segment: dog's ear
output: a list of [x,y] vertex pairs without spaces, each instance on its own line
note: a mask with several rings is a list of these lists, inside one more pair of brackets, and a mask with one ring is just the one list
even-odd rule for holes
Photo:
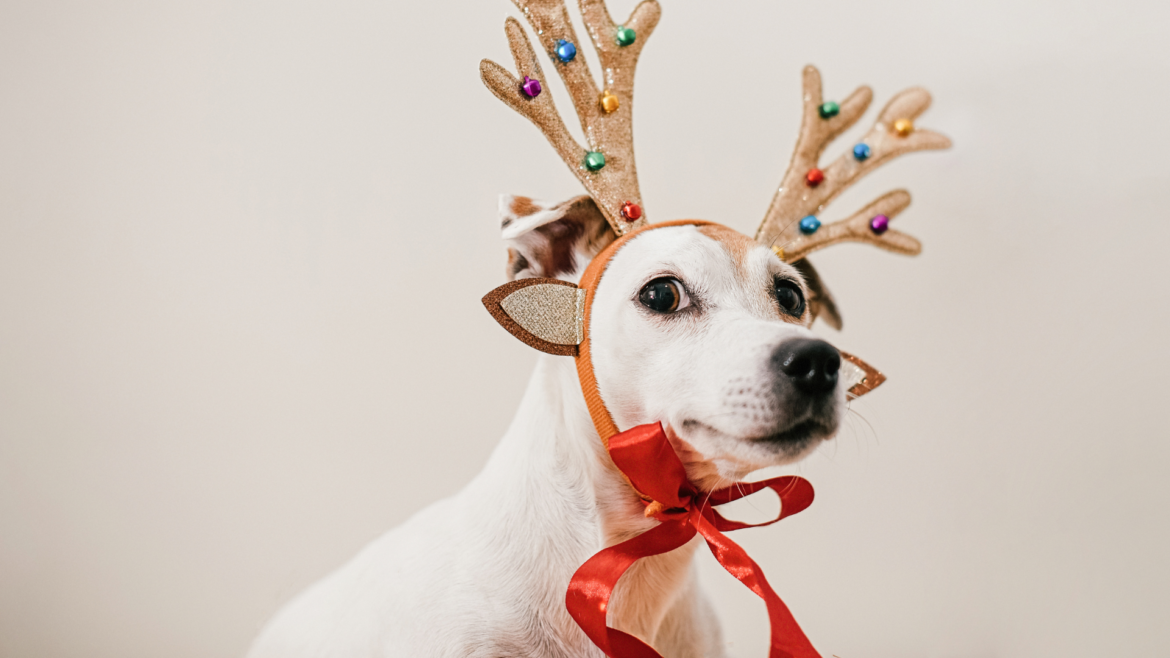
[[614,240],[615,236],[601,212],[591,197],[582,195],[554,205],[520,196],[501,195],[499,208],[501,219],[502,236],[508,247],[507,276],[509,280],[542,277],[573,281],[594,256]]
[[790,264],[800,272],[810,291],[809,307],[814,321],[820,316],[828,325],[837,330],[842,330],[842,319],[834,299],[816,270],[808,260],[802,258]]
[[527,344],[541,351],[556,355],[576,356],[583,337],[583,323],[585,292],[572,283],[550,278],[526,278],[507,283],[488,293],[482,300],[487,309],[502,327]]

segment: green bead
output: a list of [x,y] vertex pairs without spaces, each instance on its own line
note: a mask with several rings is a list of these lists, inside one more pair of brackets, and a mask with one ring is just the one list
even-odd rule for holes
[[605,166],[605,157],[603,153],[595,151],[591,152],[588,152],[584,160],[584,166],[590,171],[596,172]]
[[636,34],[634,30],[623,26],[618,26],[616,33],[616,41],[619,46],[628,46],[634,43],[636,39]]
[[831,101],[820,104],[819,111],[821,118],[826,119],[832,118],[838,114],[840,110],[838,103]]

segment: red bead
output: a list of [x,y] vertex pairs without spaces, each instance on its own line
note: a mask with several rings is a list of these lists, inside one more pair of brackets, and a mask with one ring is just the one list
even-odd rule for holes
[[815,187],[824,181],[824,174],[819,168],[812,168],[806,175],[806,182],[811,187]]
[[642,210],[639,205],[631,202],[625,202],[621,207],[621,216],[628,222],[634,222],[641,218],[642,214]]

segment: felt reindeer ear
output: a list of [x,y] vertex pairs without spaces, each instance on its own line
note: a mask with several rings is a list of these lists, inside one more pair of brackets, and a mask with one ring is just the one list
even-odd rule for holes
[[847,387],[847,398],[851,400],[860,397],[873,390],[885,382],[886,377],[872,366],[855,356],[844,352],[840,352],[842,360],[839,373],[840,377]]
[[576,356],[583,337],[583,326],[585,291],[566,281],[548,278],[526,278],[507,283],[488,293],[482,300],[487,309],[501,326],[525,343],[541,351],[555,355]]

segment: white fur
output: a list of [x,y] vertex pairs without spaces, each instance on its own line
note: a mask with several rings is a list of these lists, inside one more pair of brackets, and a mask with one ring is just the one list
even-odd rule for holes
[[[570,620],[563,600],[572,573],[596,552],[652,527],[639,501],[608,459],[588,415],[572,358],[542,355],[510,428],[480,474],[454,497],[433,504],[368,546],[350,562],[294,599],[268,625],[252,646],[249,658],[448,658],[520,656],[599,658],[603,655]],[[593,354],[599,387],[620,428],[662,420],[694,481],[709,489],[754,470],[800,458],[824,436],[792,453],[753,439],[770,434],[786,421],[769,378],[768,356],[779,341],[808,333],[804,324],[784,321],[767,294],[774,273],[796,274],[761,246],[740,263],[717,241],[688,226],[650,231],[628,243],[612,262],[598,289],[592,317]],[[692,558],[699,539],[672,553],[640,561],[620,582],[609,611],[609,624],[645,639],[668,658],[723,657],[721,634],[711,606],[697,587]],[[640,286],[660,275],[676,276],[695,292],[696,312],[664,321],[637,305]],[[843,408],[843,392],[838,391],[837,417]]]

